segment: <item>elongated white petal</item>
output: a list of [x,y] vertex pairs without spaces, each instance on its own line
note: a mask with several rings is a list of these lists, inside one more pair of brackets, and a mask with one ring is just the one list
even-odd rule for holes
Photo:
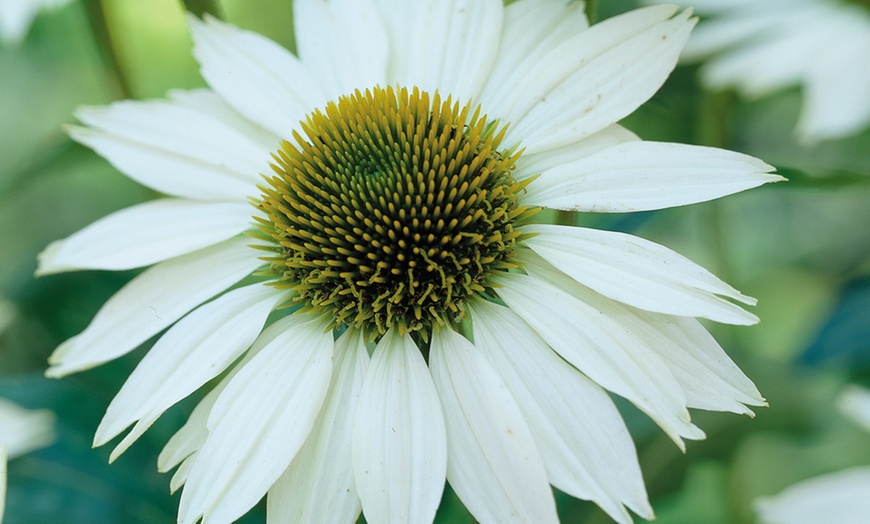
[[188,20],[194,44],[193,52],[201,67],[201,73],[210,86],[241,114],[277,135],[286,138],[292,136],[292,132],[308,112],[325,104],[327,97],[305,66],[292,54],[268,39],[258,34],[242,30],[209,17],[202,22],[191,15]]
[[650,311],[682,316],[701,317],[725,323],[745,325],[755,323],[758,318],[720,296],[754,305],[755,300],[741,294],[706,270],[675,252],[663,246],[629,234],[576,227],[535,224],[523,228],[523,232],[535,235],[525,241],[528,246],[551,264],[584,285],[604,295],[629,305]]
[[646,519],[653,519],[653,513],[648,501],[634,445],[620,414],[606,392],[557,356],[525,322],[509,309],[484,301],[477,301],[467,306],[473,319],[475,346],[483,351],[504,381],[522,411],[541,453],[550,483],[572,496],[595,501],[615,520],[624,523],[632,523],[624,504]]
[[588,21],[585,15],[584,2],[565,2],[561,0],[522,0],[512,3],[505,8],[504,25],[502,33],[508,37],[502,40],[493,69],[480,96],[481,103],[488,108],[490,102],[513,96],[512,91],[523,79],[530,69],[550,51],[588,27]]
[[[535,176],[566,164],[571,164],[621,143],[641,140],[638,136],[618,124],[614,124],[590,136],[556,149],[536,154],[523,154],[517,162],[517,170],[514,176],[518,179],[524,179],[530,176]],[[541,183],[536,181],[531,187],[536,186]],[[542,182],[545,186],[548,181]]]
[[390,38],[390,61],[389,82],[407,86],[415,86],[431,93],[437,90],[443,97],[451,95],[463,103],[470,98],[476,98],[493,65],[502,32],[503,4],[500,0],[425,0],[417,2],[396,2],[392,0],[377,0]]
[[629,115],[657,91],[675,66],[679,54],[694,24],[687,11],[672,18],[677,9],[672,6],[654,6],[632,11],[601,22],[551,50],[524,73],[521,82],[513,87],[511,95],[490,101],[494,107],[488,110],[513,124],[506,137],[507,143],[521,141],[527,152],[534,153],[557,148],[591,135]]
[[132,280],[107,301],[84,331],[61,344],[49,359],[51,366],[46,372],[47,376],[58,377],[89,368],[126,354],[203,302],[219,293],[250,274],[262,264],[258,258],[258,252],[250,247],[251,238],[235,238],[190,254],[163,262],[150,268]]
[[647,348],[655,353],[667,366],[684,391],[688,407],[753,415],[746,405],[765,406],[766,402],[752,382],[731,360],[715,340],[698,321],[693,318],[666,315],[640,310],[612,300],[575,282],[565,280],[565,275],[533,253],[524,252],[522,256],[529,274],[549,282],[622,325],[625,330],[634,333],[645,341]]
[[388,36],[379,12],[372,0],[300,0],[293,3],[296,41],[299,57],[308,69],[316,71],[316,75],[330,99],[378,85],[385,86],[387,82]]
[[355,482],[362,504],[363,512],[368,522],[432,522],[441,498],[446,474],[447,454],[445,429],[441,406],[426,363],[409,335],[400,335],[392,328],[383,337],[376,347],[363,384],[355,417],[352,438],[352,460]]
[[475,519],[481,522],[558,522],[554,500],[540,454],[522,413],[502,380],[480,351],[462,336],[448,328],[433,333],[430,354],[432,374],[444,412],[449,456],[447,475],[451,486]]
[[269,490],[267,502],[267,523],[354,523],[362,510],[354,483],[351,461],[351,441],[353,417],[369,360],[361,332],[349,329],[336,341],[333,374],[329,392],[316,422],[307,440],[288,468]]
[[331,373],[334,341],[322,318],[308,318],[304,315],[297,315],[303,317],[290,325],[270,343],[261,349],[232,379],[216,401],[208,418],[209,436],[199,451],[182,494],[179,512],[179,523],[195,523],[200,517],[207,522],[233,522],[257,503],[290,463],[310,432],[327,392]]
[[626,398],[656,421],[682,450],[684,446],[681,437],[700,440],[705,434],[691,423],[683,390],[666,365],[637,334],[628,331],[618,322],[559,288],[564,287],[570,289],[570,281],[558,287],[540,279],[518,274],[507,274],[497,279],[499,296],[545,340],[560,355],[601,386]]
[[106,107],[78,109],[76,116],[89,127],[70,127],[69,132],[72,138],[96,151],[118,169],[134,180],[163,193],[191,199],[245,202],[248,196],[257,196],[256,183],[260,180],[259,175],[269,170],[270,152],[277,148],[278,139],[266,137],[264,132],[256,130],[210,91],[199,90],[190,92],[174,92],[170,101],[120,101]]
[[252,344],[259,334],[270,312],[282,302],[287,300],[287,295],[269,286],[254,284],[230,292],[196,309],[173,326],[154,346],[135,369],[110,405],[96,433],[94,445],[99,446],[113,438],[131,424],[137,422],[136,426],[113,452],[110,461],[114,460],[167,409],[222,372]]
[[528,192],[523,198],[523,203],[573,211],[604,212],[631,212],[666,208],[706,201],[783,179],[777,175],[769,174],[774,168],[750,156],[714,148],[679,144],[638,141],[619,144],[577,161],[563,164],[544,171],[528,188]]
[[165,473],[185,461],[188,465],[184,471],[179,470],[173,478],[173,483],[171,488],[173,492],[185,482],[196,453],[206,441],[208,434],[207,421],[212,408],[220,395],[232,379],[255,355],[298,322],[300,319],[290,316],[279,320],[264,330],[244,356],[197,405],[191,413],[187,421],[170,439],[157,458],[158,471]]
[[761,524],[814,524],[824,522],[848,524],[861,524],[870,513],[870,499],[867,495],[870,491],[870,467],[857,467],[846,470],[817,477],[795,484],[776,496],[759,499],[756,503],[756,508]]
[[39,266],[35,274],[43,275],[81,269],[123,270],[146,266],[195,251],[218,243],[241,233],[252,226],[255,209],[248,203],[211,203],[173,199],[163,199],[140,204],[108,215],[64,240],[53,242],[39,256]]

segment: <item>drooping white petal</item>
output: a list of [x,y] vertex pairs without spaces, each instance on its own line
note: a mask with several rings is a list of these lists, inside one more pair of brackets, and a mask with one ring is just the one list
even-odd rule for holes
[[505,303],[530,325],[554,350],[583,373],[603,387],[626,398],[656,421],[680,448],[684,449],[682,438],[703,439],[704,433],[691,423],[683,390],[666,365],[638,334],[628,331],[618,322],[559,288],[570,288],[571,280],[565,276],[563,286],[555,286],[543,280],[519,274],[505,274],[494,281],[499,284],[498,293]]
[[620,414],[606,392],[557,356],[525,322],[509,309],[486,301],[477,301],[467,306],[473,320],[475,345],[483,351],[502,378],[521,409],[541,453],[550,483],[572,496],[595,501],[615,520],[624,523],[632,523],[623,503],[646,519],[653,519],[653,513],[648,501],[634,445]]
[[272,343],[280,335],[297,323],[299,319],[291,316],[277,321],[264,330],[244,356],[197,405],[191,413],[186,423],[172,436],[158,456],[158,470],[163,474],[182,463],[183,465],[172,479],[171,489],[173,492],[185,482],[191,466],[194,461],[196,453],[206,441],[208,434],[207,422],[212,408],[220,395],[237,373],[257,354],[265,347]]
[[533,253],[524,252],[522,258],[529,274],[546,281],[567,292],[602,314],[622,325],[624,330],[635,334],[645,341],[647,349],[655,353],[666,365],[683,390],[688,407],[753,415],[746,405],[763,406],[767,404],[751,380],[735,365],[715,340],[698,321],[693,318],[666,315],[640,310],[612,300],[570,280],[566,282],[565,275]]
[[351,461],[351,439],[353,418],[369,359],[361,331],[347,330],[336,342],[332,381],[323,407],[307,440],[288,468],[269,490],[267,501],[267,523],[355,523],[362,509],[354,482]]
[[503,97],[487,101],[487,110],[512,123],[506,138],[507,143],[521,141],[527,152],[534,153],[557,148],[591,135],[629,115],[659,89],[676,64],[678,56],[694,24],[687,11],[672,18],[677,9],[673,6],[653,6],[619,15],[593,26],[551,50],[522,75],[522,81]]
[[204,522],[233,522],[257,503],[290,463],[310,432],[327,392],[332,369],[333,339],[327,323],[322,318],[293,315],[301,317],[286,325],[284,331],[255,355],[231,380],[213,406],[208,421],[209,434],[192,467],[182,494],[179,512],[179,524],[195,523],[201,516]]
[[250,247],[251,238],[234,238],[196,252],[163,262],[148,269],[127,284],[107,301],[84,331],[61,344],[49,358],[51,366],[45,373],[50,377],[58,377],[95,366],[126,354],[203,302],[236,283],[262,265],[257,251]]
[[209,17],[202,22],[191,15],[188,20],[194,44],[193,54],[200,64],[202,76],[214,90],[241,114],[279,136],[286,138],[292,136],[292,132],[307,113],[325,104],[327,96],[304,65],[291,53],[263,36],[242,30]]
[[73,139],[93,149],[130,178],[162,193],[191,199],[245,202],[248,196],[258,196],[257,184],[260,174],[269,171],[270,151],[278,147],[277,139],[268,139],[262,130],[256,130],[210,91],[198,90],[185,93],[174,92],[171,100],[151,101],[120,101],[106,107],[82,108],[75,115],[90,127],[71,127],[68,131]]
[[295,28],[298,55],[308,69],[315,72],[326,94],[332,99],[378,85],[385,86],[387,81],[388,37],[380,14],[372,0],[298,0],[293,3]]
[[870,513],[870,499],[867,495],[870,491],[870,467],[858,467],[813,478],[791,486],[776,496],[763,498],[756,501],[756,508],[761,524],[814,524],[825,522],[844,524],[862,524]]
[[124,270],[146,266],[195,251],[218,243],[241,233],[251,227],[255,210],[249,203],[206,202],[174,199],[161,199],[126,208],[105,217],[65,239],[51,243],[39,256],[38,276],[80,269]]
[[584,285],[610,298],[645,310],[673,315],[706,318],[720,322],[743,325],[755,323],[758,318],[720,296],[754,305],[755,300],[743,295],[705,269],[666,247],[629,234],[585,228],[542,224],[533,224],[522,228],[523,232],[536,235],[524,241],[528,246],[551,264]]
[[222,372],[254,342],[272,310],[287,299],[287,294],[261,284],[253,284],[230,292],[196,309],[173,326],[152,348],[129,377],[110,405],[96,433],[94,446],[103,445],[133,423],[137,422],[136,427],[116,448],[110,457],[111,462],[124,451],[167,409]]
[[392,0],[377,0],[390,40],[389,82],[407,86],[414,86],[431,93],[437,90],[445,99],[449,94],[461,103],[477,97],[493,65],[501,38],[504,6],[501,0],[425,0],[417,2],[396,2]]
[[772,182],[781,181],[782,177],[769,174],[774,168],[750,156],[715,148],[669,143],[637,141],[619,144],[589,156],[545,170],[540,177],[528,186],[528,192],[523,198],[524,204],[574,211],[597,212],[631,212],[659,209],[707,201]]
[[409,335],[399,335],[396,329],[390,329],[377,345],[367,372],[357,406],[352,436],[352,460],[355,482],[362,504],[363,512],[368,522],[432,522],[442,494],[446,473],[447,453],[445,429],[441,406],[426,363]]
[[501,42],[493,69],[480,96],[481,101],[485,107],[489,107],[489,103],[512,96],[511,92],[533,66],[550,51],[588,27],[588,21],[585,14],[583,2],[567,2],[560,0],[521,0],[512,3],[505,8],[503,35],[508,35]]
[[497,373],[479,350],[463,337],[448,328],[433,333],[430,354],[432,374],[444,412],[447,431],[448,461],[447,476],[451,486],[478,522],[558,522],[554,500],[540,454],[526,422],[516,402]]

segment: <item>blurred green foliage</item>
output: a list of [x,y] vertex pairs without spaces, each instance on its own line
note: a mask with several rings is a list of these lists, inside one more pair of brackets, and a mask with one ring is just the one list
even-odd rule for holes
[[[696,423],[708,433],[708,440],[690,443],[684,455],[647,419],[629,406],[621,404],[634,436],[653,505],[662,524],[752,522],[752,499],[773,494],[795,481],[856,464],[870,464],[868,437],[833,412],[833,400],[844,383],[870,381],[870,205],[870,133],[809,148],[799,147],[792,133],[801,98],[797,89],[751,102],[729,93],[705,93],[697,86],[695,68],[680,67],[658,95],[623,123],[646,139],[713,145],[749,153],[777,166],[791,181],[710,203],[638,215],[576,216],[575,223],[633,232],[673,248],[709,268],[742,291],[759,299],[760,325],[748,328],[710,325],[712,332],[770,401],[770,407],[758,409],[754,420],[732,414],[695,412]],[[107,405],[144,352],[143,348],[108,365],[57,382],[41,378],[47,356],[59,343],[82,330],[105,300],[135,273],[87,272],[32,279],[37,253],[51,241],[66,236],[107,213],[155,196],[122,176],[93,153],[66,139],[61,126],[75,122],[73,111],[81,104],[105,104],[115,99],[160,97],[169,89],[203,86],[190,50],[182,3],[175,0],[88,0],[40,16],[22,46],[0,48],[0,291],[17,305],[17,322],[0,337],[0,394],[30,408],[50,408],[59,415],[58,443],[13,461],[9,467],[8,523],[172,523],[179,498],[168,493],[168,476],[156,474],[156,457],[166,440],[182,424],[196,398],[177,405],[114,465],[106,464],[110,448],[91,449],[91,437]],[[215,8],[216,14],[293,48],[292,11],[286,0],[226,0],[188,4],[195,9]],[[563,523],[610,521],[592,504],[556,494]],[[444,523],[473,522],[449,487],[437,519]],[[632,1],[615,0],[598,4],[599,19],[633,8]],[[108,29],[101,37],[93,20],[98,6]],[[264,522],[264,509],[258,506],[243,522]]]

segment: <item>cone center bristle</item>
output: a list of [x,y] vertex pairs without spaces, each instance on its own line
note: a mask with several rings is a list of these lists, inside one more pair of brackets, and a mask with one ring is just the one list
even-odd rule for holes
[[514,247],[521,234],[515,226],[537,210],[519,205],[518,195],[527,183],[514,180],[511,173],[520,154],[515,148],[499,150],[505,129],[470,107],[417,90],[385,88],[354,92],[311,114],[291,141],[283,141],[272,165],[275,175],[267,179],[259,206],[269,217],[260,221],[260,229],[275,243],[274,253],[268,260],[277,286],[296,290],[296,300],[307,309],[331,313],[335,325],[357,326],[375,337],[393,326],[404,332],[428,333],[433,326],[459,321],[464,314],[464,302],[472,295],[485,292],[491,272],[514,267]]

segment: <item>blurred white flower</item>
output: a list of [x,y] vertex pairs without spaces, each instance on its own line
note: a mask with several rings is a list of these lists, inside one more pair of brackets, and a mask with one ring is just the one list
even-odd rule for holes
[[[762,524],[865,524],[870,516],[870,467],[863,466],[816,477],[798,483],[788,488],[776,496],[759,499],[756,503],[756,510]],[[842,393],[837,402],[840,411],[865,429],[870,431],[870,390],[852,385]]]
[[40,257],[39,274],[82,269],[121,270],[152,265],[108,301],[84,332],[62,344],[51,358],[50,376],[64,376],[117,358],[167,328],[110,405],[94,439],[101,446],[134,425],[112,454],[113,461],[169,407],[228,370],[157,460],[162,472],[178,466],[171,489],[184,485],[178,522],[232,522],[268,493],[268,518],[280,522],[354,522],[362,509],[368,522],[432,522],[447,479],[475,518],[484,522],[558,520],[550,484],[576,497],[593,500],[619,522],[632,522],[628,509],[652,518],[632,439],[605,389],[625,397],[653,418],[677,444],[705,436],[691,421],[687,407],[752,414],[747,405],[765,405],[757,390],[694,317],[750,325],[758,319],[731,301],[753,304],[752,300],[670,249],[627,234],[533,223],[539,208],[592,212],[645,211],[705,201],[781,179],[758,159],[718,149],[642,141],[616,123],[651,97],[670,74],[695,21],[671,6],[633,11],[588,28],[581,2],[524,0],[505,7],[501,0],[404,2],[389,0],[298,0],[294,2],[298,57],[260,36],[212,19],[190,21],[196,58],[211,89],[171,93],[169,101],[122,102],[77,113],[86,126],[69,131],[131,178],[170,196],[113,214],[45,250]]
[[0,42],[6,45],[12,45],[20,43],[25,37],[33,21],[41,11],[58,8],[71,2],[73,0],[0,0]]
[[7,460],[31,451],[50,445],[55,439],[54,427],[55,423],[55,415],[49,410],[27,410],[7,400],[0,398],[0,522],[2,522],[5,508]]
[[712,88],[734,88],[746,96],[759,97],[792,86],[802,86],[803,106],[796,131],[800,139],[808,143],[844,137],[858,132],[870,125],[870,8],[837,0],[697,0],[686,4],[693,5],[702,20],[686,47],[682,60],[691,61],[706,60],[701,69],[702,83]]

